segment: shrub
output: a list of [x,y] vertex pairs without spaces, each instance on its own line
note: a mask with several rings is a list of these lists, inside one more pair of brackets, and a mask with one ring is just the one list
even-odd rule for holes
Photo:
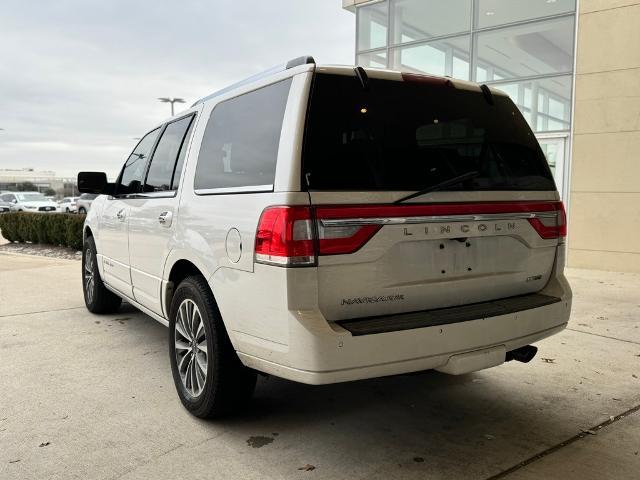
[[0,215],[0,229],[4,238],[12,242],[26,242],[58,245],[72,248],[78,250],[82,248],[82,235],[85,215],[75,215],[59,213],[48,213],[44,214],[24,212],[11,212]]
[[76,250],[81,250],[83,245],[83,230],[85,215],[81,215],[66,215],[65,234],[66,245]]

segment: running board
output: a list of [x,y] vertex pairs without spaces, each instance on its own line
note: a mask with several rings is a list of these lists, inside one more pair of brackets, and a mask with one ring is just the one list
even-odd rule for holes
[[354,336],[366,335],[422,328],[482,319],[538,308],[560,302],[561,298],[540,294],[530,294],[520,296],[467,305],[416,312],[392,315],[343,320],[336,323],[348,331]]
[[106,283],[104,283],[104,286],[113,293],[145,314],[149,316],[163,325],[167,327],[169,326],[169,321],[163,317],[157,314],[146,307],[142,305],[132,298],[116,289],[112,287]]

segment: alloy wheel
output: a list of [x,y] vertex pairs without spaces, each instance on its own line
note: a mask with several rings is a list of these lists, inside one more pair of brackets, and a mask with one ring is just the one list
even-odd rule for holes
[[204,323],[198,307],[192,299],[185,299],[179,306],[175,323],[175,353],[178,370],[183,386],[192,397],[198,397],[205,387],[208,367],[208,357],[206,335]]
[[87,250],[85,254],[84,266],[84,270],[85,290],[88,302],[90,304],[93,302],[95,278],[94,273],[94,259],[91,250]]

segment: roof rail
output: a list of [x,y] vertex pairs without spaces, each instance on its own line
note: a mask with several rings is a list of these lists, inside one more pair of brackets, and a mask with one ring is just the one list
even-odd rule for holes
[[247,78],[215,92],[193,103],[192,107],[209,100],[210,99],[223,94],[240,86],[248,84],[276,73],[284,71],[301,65],[310,64],[315,64],[315,59],[311,56],[302,56],[293,59],[281,65],[277,65],[262,72],[251,76]]

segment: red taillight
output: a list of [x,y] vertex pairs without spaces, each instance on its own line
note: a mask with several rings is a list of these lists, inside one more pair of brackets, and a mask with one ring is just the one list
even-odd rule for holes
[[[382,226],[376,225],[353,226],[324,228],[320,221],[317,225],[317,243],[314,228],[314,211],[311,207],[295,206],[273,206],[264,210],[260,218],[256,234],[255,249],[255,261],[259,263],[286,266],[305,266],[314,265],[318,255],[332,255],[353,253],[363,246]],[[333,209],[321,209],[321,211],[329,211]]]
[[562,202],[553,202],[549,204],[552,208],[548,210],[555,213],[548,216],[544,216],[544,213],[534,218],[528,219],[529,222],[540,236],[541,238],[546,239],[565,238],[567,233],[566,213]]
[[320,221],[318,225],[319,247],[319,255],[328,255],[347,254],[352,253],[358,250],[371,239],[376,232],[380,230],[381,225],[346,226],[334,227],[324,227]]
[[433,221],[440,217],[448,217],[447,222],[465,221],[450,218],[460,216],[472,216],[471,221],[484,215],[503,214],[513,214],[526,219],[543,239],[565,238],[567,232],[565,211],[562,202],[495,202],[479,203],[383,205],[344,205],[311,207],[301,206],[276,206],[265,209],[260,217],[255,242],[255,262],[283,266],[306,266],[315,265],[318,256],[348,254],[355,252],[368,242],[385,224],[402,224],[408,217],[419,223],[425,217],[424,221]]
[[265,209],[260,218],[256,234],[255,249],[255,260],[260,263],[288,266],[298,266],[313,265],[316,259],[311,211],[310,207],[286,206],[276,206]]

